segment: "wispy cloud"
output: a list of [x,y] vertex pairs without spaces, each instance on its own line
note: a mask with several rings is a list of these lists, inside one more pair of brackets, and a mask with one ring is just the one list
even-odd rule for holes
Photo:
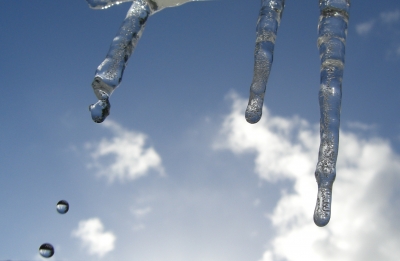
[[394,152],[387,141],[374,137],[367,139],[361,138],[351,132],[341,132],[339,157],[337,167],[337,177],[334,185],[333,196],[332,217],[329,225],[321,229],[314,224],[312,218],[317,192],[317,185],[313,174],[317,160],[319,137],[318,127],[298,117],[286,118],[271,115],[265,107],[262,120],[253,126],[244,121],[243,110],[246,106],[246,101],[232,93],[233,108],[230,114],[226,116],[221,131],[221,135],[216,147],[220,149],[226,149],[238,154],[250,152],[255,153],[255,171],[261,179],[272,181],[280,179],[288,179],[293,181],[293,192],[283,193],[272,213],[267,214],[276,232],[263,256],[262,261],[294,260],[324,261],[354,261],[397,260],[400,255],[400,228],[396,225],[400,214],[400,197],[398,193],[400,186],[400,156]]
[[395,10],[386,12],[382,12],[374,18],[372,18],[368,21],[356,24],[355,28],[358,35],[363,36],[374,36],[375,39],[380,39],[380,41],[387,44],[389,48],[386,48],[386,58],[389,60],[396,60],[400,58],[400,38],[398,37],[400,34],[399,26],[400,22],[400,10],[396,8]]
[[360,35],[366,35],[370,33],[375,23],[375,20],[372,20],[367,22],[361,23],[356,25],[356,32]]
[[375,125],[370,125],[359,122],[347,122],[346,125],[351,129],[357,130],[368,131],[376,130],[377,128],[377,126]]
[[400,21],[400,10],[396,9],[397,10],[385,12],[381,12],[377,18],[373,18],[368,21],[356,24],[356,32],[360,35],[366,35],[372,32],[373,28],[377,28],[375,29],[378,30],[379,26],[390,26]]
[[114,137],[110,139],[104,138],[98,142],[93,142],[86,144],[86,148],[92,152],[91,155],[92,161],[89,165],[90,168],[95,168],[100,176],[106,176],[111,182],[118,178],[121,181],[130,180],[134,180],[147,174],[149,170],[154,170],[164,175],[164,169],[162,165],[162,161],[160,156],[153,147],[146,146],[147,136],[144,134],[124,129],[118,124],[112,121],[108,120],[101,125],[111,130],[114,134]]
[[115,246],[114,246],[116,238],[112,232],[108,232],[104,231],[104,227],[100,219],[96,218],[92,218],[87,220],[83,220],[79,222],[78,228],[72,231],[72,236],[80,239],[83,247],[87,249],[89,255],[95,255],[101,258],[102,257],[113,250]]
[[380,15],[381,21],[386,24],[392,24],[399,21],[400,19],[400,10],[396,9],[397,10],[386,12],[382,12]]
[[152,208],[150,207],[146,207],[144,208],[140,208],[132,209],[131,212],[134,216],[135,218],[139,219],[143,218],[147,215],[152,211]]

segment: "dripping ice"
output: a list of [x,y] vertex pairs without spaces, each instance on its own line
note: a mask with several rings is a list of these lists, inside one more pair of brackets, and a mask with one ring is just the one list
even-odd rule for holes
[[314,221],[317,226],[325,226],[329,222],[331,215],[332,193],[333,183],[336,177],[336,164],[339,146],[339,135],[343,72],[345,60],[345,47],[349,15],[350,0],[320,0],[320,15],[318,27],[318,39],[317,43],[321,60],[320,77],[319,103],[320,107],[320,145],[317,165],[315,175],[318,185],[317,201],[314,213]]
[[258,122],[261,118],[262,114],[262,109],[267,82],[269,77],[273,61],[273,56],[277,32],[279,27],[285,4],[285,0],[262,0],[256,31],[257,31],[256,44],[254,54],[254,69],[253,80],[250,89],[250,93],[248,105],[245,113],[245,117],[248,122],[253,124]]
[[[318,186],[317,200],[314,215],[314,221],[317,226],[326,226],[331,218],[332,189],[336,174],[336,164],[338,152],[342,83],[345,53],[345,46],[349,14],[350,0],[319,0],[320,14],[318,26],[318,38],[317,43],[321,61],[319,98],[320,112],[320,144],[318,160],[316,168],[315,175]],[[276,37],[285,4],[285,0],[261,0],[261,8],[256,29],[257,35],[254,56],[254,70],[253,79],[250,89],[249,101],[245,113],[245,117],[248,122],[253,124],[258,122],[262,115],[262,109],[267,82],[271,71]]]
[[[128,61],[136,46],[143,32],[147,20],[149,16],[167,7],[174,7],[188,2],[200,0],[134,0],[119,30],[113,40],[105,59],[97,68],[94,79],[92,83],[92,87],[97,98],[98,102],[89,106],[92,118],[97,123],[103,122],[110,112],[111,105],[109,99],[114,90],[118,87],[122,80],[123,74]],[[124,2],[130,2],[133,0],[86,0],[91,8],[96,9],[105,9]]]
[[[348,19],[348,13],[350,5],[350,0],[319,0],[320,14],[318,26],[318,46],[321,62],[319,99],[320,109],[320,142],[319,155],[315,175],[318,185],[317,201],[314,213],[314,221],[316,225],[321,226],[328,224],[331,216],[332,188],[336,175],[336,163],[338,151],[341,101],[341,93]],[[134,0],[116,36],[113,40],[105,59],[99,66],[96,71],[92,86],[98,102],[89,107],[94,121],[100,123],[109,115],[111,106],[109,100],[111,95],[121,82],[125,67],[142,34],[147,20],[150,15],[167,7],[172,7],[191,1],[189,0]],[[261,0],[261,8],[257,24],[257,32],[254,56],[254,69],[253,80],[251,84],[249,100],[245,115],[246,120],[250,123],[257,123],[261,118],[266,87],[272,67],[276,37],[285,5],[285,0]],[[117,4],[133,0],[87,0],[91,8],[98,9],[105,9]]]

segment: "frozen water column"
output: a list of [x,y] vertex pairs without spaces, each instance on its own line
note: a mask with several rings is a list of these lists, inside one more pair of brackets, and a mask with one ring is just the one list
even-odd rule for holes
[[345,43],[346,39],[349,15],[350,0],[319,0],[320,11],[320,15],[318,27],[318,39],[317,43],[321,60],[319,100],[320,108],[320,144],[318,160],[315,173],[316,180],[318,184],[318,189],[317,200],[314,215],[314,221],[317,226],[325,226],[329,222],[331,214],[332,192],[332,188],[336,175],[336,164],[338,152],[340,119],[342,88],[342,82],[345,59]]
[[250,93],[248,105],[245,113],[245,117],[248,122],[253,124],[258,122],[261,118],[262,114],[262,109],[266,87],[273,61],[273,55],[276,37],[278,29],[284,8],[285,0],[261,0],[261,9],[259,15],[256,32],[256,44],[254,54],[254,69],[253,80],[250,89]]
[[97,68],[92,86],[98,99],[102,98],[100,91],[104,92],[109,96],[121,82],[124,70],[127,62],[138,42],[142,34],[147,19],[152,11],[146,0],[135,0],[129,10],[117,34],[114,38],[104,61]]
[[[121,81],[127,63],[141,36],[147,20],[153,10],[150,5],[151,1],[148,2],[144,0],[135,0],[132,4],[117,34],[114,38],[104,61],[97,68],[94,79],[92,83],[92,87],[96,96],[100,100],[95,104],[92,105],[88,108],[91,110],[92,118],[97,123],[103,122],[105,118],[109,115],[110,105],[108,100],[113,91],[117,88]],[[92,8],[103,9],[119,3],[118,1],[100,1],[88,0],[89,3]]]
[[125,2],[133,2],[117,34],[114,38],[104,61],[98,67],[96,71],[92,87],[96,96],[99,100],[98,102],[89,106],[93,120],[98,123],[103,122],[108,115],[111,107],[109,100],[110,95],[120,84],[126,65],[140,38],[145,26],[146,21],[150,15],[167,7],[174,7],[192,1],[201,1],[199,0],[86,0],[90,7],[94,9],[106,9],[112,6]]

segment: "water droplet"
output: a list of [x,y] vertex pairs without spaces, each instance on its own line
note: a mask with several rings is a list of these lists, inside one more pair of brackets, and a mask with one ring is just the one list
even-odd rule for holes
[[45,243],[41,245],[39,249],[39,252],[42,257],[49,258],[53,256],[54,254],[54,248],[51,244],[47,243]]
[[110,110],[111,106],[109,102],[109,98],[107,94],[103,95],[102,99],[100,100],[96,103],[89,106],[89,110],[91,111],[91,115],[94,122],[99,123],[103,122],[110,113]]
[[60,200],[57,204],[56,208],[58,213],[63,214],[67,213],[69,209],[69,203],[65,200]]

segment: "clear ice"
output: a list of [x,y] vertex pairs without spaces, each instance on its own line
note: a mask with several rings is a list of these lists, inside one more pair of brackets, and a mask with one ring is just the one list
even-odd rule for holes
[[[338,153],[342,82],[345,59],[345,46],[349,16],[350,0],[319,0],[320,14],[318,28],[318,39],[317,43],[321,60],[319,97],[320,111],[320,144],[318,162],[316,168],[315,175],[318,186],[317,200],[314,215],[314,223],[321,227],[327,225],[331,216],[332,188],[336,175],[336,163]],[[285,3],[285,0],[261,0],[261,8],[257,25],[257,34],[255,52],[254,75],[250,90],[250,95],[245,114],[246,120],[250,123],[257,123],[262,115],[262,109],[266,87],[272,64],[275,41]]]
[[254,69],[253,80],[250,89],[250,93],[248,105],[246,109],[245,116],[247,122],[254,124],[260,120],[262,115],[262,109],[267,82],[269,77],[273,61],[273,53],[278,29],[285,5],[285,0],[261,0],[261,9],[259,15],[256,32],[256,43],[254,55],[255,62],[254,63]]
[[41,245],[39,249],[39,253],[42,257],[49,258],[53,256],[54,254],[54,248],[51,244],[47,243],[45,243]]
[[[129,58],[133,52],[143,32],[147,20],[150,15],[167,7],[174,7],[192,1],[199,1],[197,0],[134,0],[117,34],[114,38],[104,61],[97,67],[92,85],[94,92],[99,101],[89,107],[93,120],[97,123],[103,122],[110,112],[110,105],[109,98],[114,90],[118,87],[121,82],[125,68]],[[133,0],[86,0],[91,8],[96,9],[105,9],[118,4]]]
[[[319,0],[320,14],[318,29],[318,46],[321,62],[321,69],[319,97],[320,111],[320,144],[318,162],[316,168],[315,175],[318,185],[317,201],[314,214],[314,221],[317,226],[325,226],[329,222],[331,214],[332,188],[336,175],[336,164],[338,152],[341,100],[341,94],[345,52],[345,46],[349,14],[350,0]],[[177,6],[187,2],[201,0],[134,0],[117,34],[113,40],[106,58],[97,68],[92,85],[95,94],[98,99],[97,103],[90,105],[89,109],[95,122],[99,123],[103,122],[110,112],[110,107],[109,97],[121,82],[125,67],[141,36],[147,20],[150,15],[167,7]],[[249,101],[245,113],[246,120],[250,123],[256,123],[261,119],[263,103],[267,84],[273,61],[273,55],[277,33],[285,5],[285,0],[261,0],[261,8],[257,24],[256,44],[254,55],[254,70],[253,79],[250,89]],[[92,9],[105,9],[118,4],[133,0],[86,0]]]
[[318,185],[317,201],[314,213],[314,221],[317,226],[325,226],[329,221],[331,216],[332,188],[336,175],[336,164],[338,152],[342,86],[343,71],[345,62],[345,47],[349,16],[350,0],[319,0],[320,14],[318,28],[318,39],[317,44],[321,60],[320,77],[319,103],[320,107],[320,144],[318,162],[316,168],[315,175]]
[[69,203],[65,200],[61,200],[57,203],[56,208],[57,212],[61,214],[64,214],[68,212],[69,208]]

